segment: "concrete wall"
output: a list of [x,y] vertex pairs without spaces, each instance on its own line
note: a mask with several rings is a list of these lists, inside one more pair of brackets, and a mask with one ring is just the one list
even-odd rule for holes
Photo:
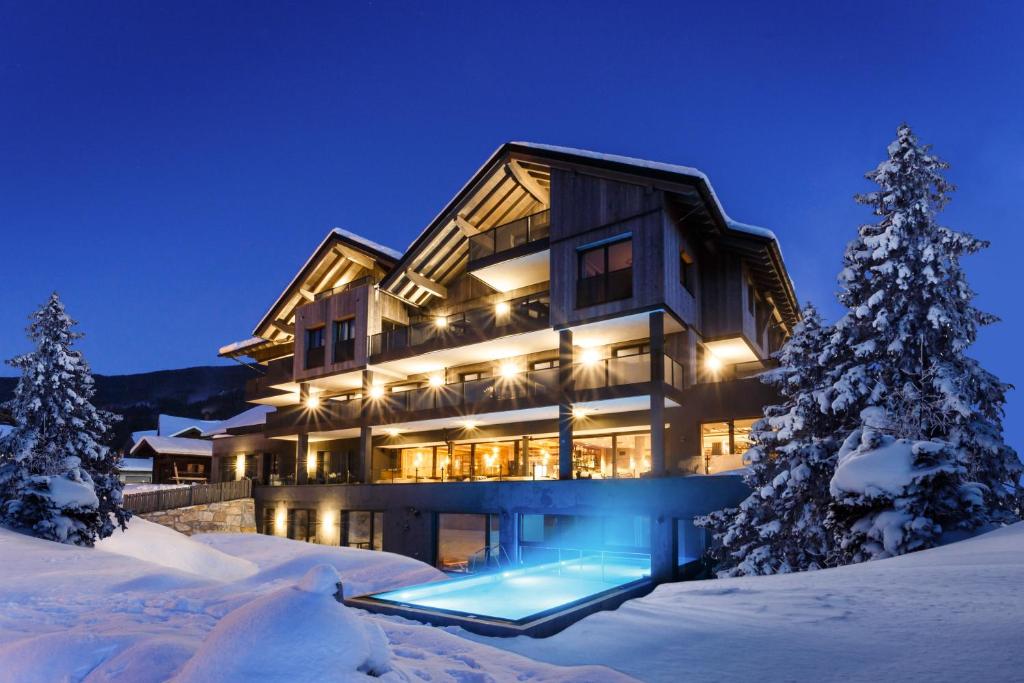
[[187,535],[199,533],[256,533],[255,512],[255,500],[250,498],[231,501],[214,503],[143,514],[139,516],[147,520],[173,529]]

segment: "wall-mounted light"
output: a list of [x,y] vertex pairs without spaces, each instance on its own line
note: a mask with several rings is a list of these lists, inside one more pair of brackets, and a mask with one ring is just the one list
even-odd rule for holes
[[593,410],[581,407],[574,407],[572,411],[573,418],[579,419],[587,417]]
[[274,534],[278,536],[282,536],[286,535],[287,529],[287,509],[282,505],[275,510],[274,523]]
[[498,302],[495,306],[495,311],[496,315],[501,316],[507,315],[510,311],[510,307],[508,303],[504,301]]
[[399,436],[402,432],[396,428],[389,428],[384,431],[388,436],[393,438]]
[[515,376],[520,371],[516,363],[512,361],[503,361],[499,367],[500,376],[506,379],[509,379]]
[[308,409],[315,409],[319,408],[321,404],[320,396],[314,393],[310,393],[305,400],[305,404]]
[[705,359],[705,366],[710,372],[716,373],[722,369],[722,361],[716,356],[708,352]]
[[235,461],[236,479],[242,479],[245,471],[246,457],[244,454],[238,454]]
[[584,364],[593,364],[601,360],[600,351],[596,348],[587,348],[582,351],[581,360]]
[[462,423],[462,427],[467,430],[473,430],[478,427],[478,423],[473,420],[466,420]]
[[443,316],[438,316],[434,318],[434,323],[437,328],[446,328],[448,324],[447,317]]
[[445,379],[442,374],[432,374],[429,378],[429,385],[436,388],[445,385]]
[[385,390],[383,386],[375,384],[371,386],[369,393],[372,399],[378,399],[384,396]]

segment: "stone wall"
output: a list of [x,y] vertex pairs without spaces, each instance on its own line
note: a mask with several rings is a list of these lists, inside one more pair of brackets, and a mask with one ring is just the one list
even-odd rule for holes
[[230,501],[205,504],[143,514],[139,516],[149,521],[157,523],[188,535],[199,533],[256,533],[254,499],[248,498]]

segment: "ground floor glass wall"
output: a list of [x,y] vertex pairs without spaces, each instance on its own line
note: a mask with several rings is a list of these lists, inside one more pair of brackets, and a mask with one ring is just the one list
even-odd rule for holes
[[757,418],[705,423],[701,424],[701,441],[704,471],[707,475],[738,469],[745,466],[743,456],[750,447],[750,432]]
[[497,565],[500,561],[499,515],[480,514],[440,513],[437,516],[437,567],[445,571],[456,572],[467,572]]

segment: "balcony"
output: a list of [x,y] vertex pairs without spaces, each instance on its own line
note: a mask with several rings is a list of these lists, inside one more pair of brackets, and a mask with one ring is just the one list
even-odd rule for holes
[[265,397],[281,393],[281,390],[272,388],[278,385],[287,384],[293,381],[293,356],[282,357],[268,362],[265,367],[265,371],[262,375],[246,381],[245,394],[247,400]]
[[549,326],[550,299],[548,293],[540,293],[514,299],[501,304],[478,307],[462,312],[372,335],[369,340],[369,355],[376,362],[396,359],[439,349],[455,347],[508,335],[544,329]]
[[631,267],[577,280],[576,303],[576,308],[582,308],[608,302],[631,298],[633,294],[633,271]]
[[548,241],[550,225],[550,210],[545,210],[494,228],[470,238],[469,242],[468,269],[485,267],[498,261],[548,249]]
[[325,352],[325,347],[321,346],[307,348],[305,354],[305,369],[311,369],[320,368],[324,366]]

